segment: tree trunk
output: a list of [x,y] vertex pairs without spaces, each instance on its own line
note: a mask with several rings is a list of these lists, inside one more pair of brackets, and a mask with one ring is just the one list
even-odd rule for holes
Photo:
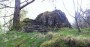
[[36,0],[33,0],[29,2],[28,2],[22,6],[20,8],[20,0],[15,0],[15,7],[13,20],[13,28],[11,29],[14,29],[18,31],[20,28],[20,10],[30,4]]
[[79,32],[81,32],[80,28],[78,24],[78,20],[77,22],[78,18],[77,20],[78,16],[78,14],[79,13],[75,12],[75,17],[76,25],[77,27],[75,28],[77,28]]
[[13,29],[18,30],[20,29],[20,0],[15,0],[15,7],[13,20]]

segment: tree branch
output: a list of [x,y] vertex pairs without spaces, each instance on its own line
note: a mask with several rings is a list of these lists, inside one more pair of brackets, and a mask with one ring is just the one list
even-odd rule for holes
[[21,4],[22,4],[28,1],[29,0],[26,0],[20,3]]
[[5,6],[0,8],[0,9],[9,8],[13,8],[15,7],[8,6],[4,4],[0,4],[0,5]]
[[19,8],[21,9],[25,7],[35,1],[36,0],[31,0],[33,1],[28,2]]
[[8,15],[10,16],[0,16],[0,18],[5,17],[9,17],[13,15],[13,14]]
[[3,25],[3,27],[12,21],[14,19],[10,19],[8,22]]
[[9,8],[15,8],[13,7],[1,7],[0,9]]

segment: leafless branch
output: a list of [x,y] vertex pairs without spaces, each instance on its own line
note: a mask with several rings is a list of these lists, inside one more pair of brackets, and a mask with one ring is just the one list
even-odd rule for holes
[[24,1],[19,4],[21,4],[29,1],[27,0]]
[[90,26],[90,24],[82,15],[86,14],[85,13],[83,10],[81,16],[86,23]]
[[30,4],[36,0],[31,0],[33,1],[28,2],[19,8],[21,9]]
[[0,8],[0,9],[9,8],[13,8],[15,7],[8,6],[4,4],[0,4],[0,5],[5,6]]
[[1,7],[0,9],[9,8],[15,8],[13,7]]
[[78,0],[77,1],[77,11],[75,8],[75,1],[73,0],[73,2],[75,13],[75,19],[77,28],[80,33],[81,31],[81,30],[78,23],[78,19],[77,19],[79,15],[77,14],[81,12],[78,12]]
[[[3,25],[3,27],[7,24],[11,22],[13,19],[10,20],[6,23]],[[11,15],[7,16],[1,16],[0,18],[3,17],[9,17],[13,15],[12,13]]]
[[12,21],[14,19],[10,19],[8,22],[3,25],[3,27]]
[[0,2],[8,1],[10,0],[0,0]]
[[0,16],[0,18],[3,17],[9,17],[13,15],[13,14],[8,15],[10,16]]
[[63,1],[63,0],[62,1],[63,5],[67,12],[71,17],[76,18],[70,14],[65,5]]

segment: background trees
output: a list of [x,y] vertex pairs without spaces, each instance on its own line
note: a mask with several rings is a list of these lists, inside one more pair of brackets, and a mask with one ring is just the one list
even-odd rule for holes
[[[16,30],[18,30],[20,27],[16,25],[20,25],[19,21],[20,22],[20,18],[21,18],[20,13],[22,9],[31,3],[34,2],[35,0],[23,0],[22,2],[21,0],[15,0],[15,1],[14,0],[4,0],[4,1],[0,1],[0,9],[13,9],[14,12],[12,12],[12,14],[9,14],[9,15],[5,14],[5,16],[2,17],[9,17],[10,16],[10,18],[11,18],[10,21],[12,21],[13,20],[13,26],[15,30],[15,28],[18,28]],[[75,3],[75,1],[80,2],[76,0],[72,0],[73,1],[74,10],[76,11],[74,12],[75,14],[71,15],[69,14],[69,16],[72,16],[72,17],[77,19],[77,25],[79,26],[79,28],[83,28],[83,27],[86,27],[86,25],[89,26],[90,24],[89,24],[89,20],[88,19],[90,18],[88,16],[86,17],[87,12],[89,14],[89,12],[83,11],[82,6],[81,6],[82,3],[80,3],[79,6],[78,3]],[[57,9],[56,0],[48,0],[51,1],[55,9]],[[65,3],[64,0],[62,0],[63,1],[62,4],[63,4],[65,10],[66,9],[67,10],[67,8],[65,6],[66,4],[64,4]],[[15,3],[15,5],[10,4],[12,1]],[[5,2],[9,2],[6,4]],[[14,16],[11,16],[11,15],[14,15]],[[7,24],[7,22],[4,25]],[[12,17],[14,18],[12,19]],[[44,0],[41,0],[44,1]],[[6,18],[3,18],[6,19]],[[88,10],[88,9],[87,9]],[[67,11],[68,12],[68,11]],[[7,13],[7,12],[6,12]],[[9,22],[8,23],[9,23]],[[76,25],[75,25],[76,26]]]
[[[24,0],[22,3],[21,0],[16,0],[14,1],[15,5],[14,7],[13,7],[8,4],[4,4],[6,0],[5,1],[1,1],[1,5],[0,3],[1,7],[0,9],[9,8],[14,8],[14,13],[8,16],[14,15],[12,20],[9,21],[12,21],[13,19],[13,29],[18,30],[19,30],[20,26],[20,15],[21,9],[22,9],[28,5],[35,1],[36,0]],[[9,3],[13,1],[11,0],[6,1],[9,2]],[[6,17],[6,16],[5,15],[5,17]]]
[[90,26],[90,16],[89,12],[90,14],[90,9],[88,9],[84,11],[83,14],[79,14],[78,19],[78,23],[80,28],[89,28]]

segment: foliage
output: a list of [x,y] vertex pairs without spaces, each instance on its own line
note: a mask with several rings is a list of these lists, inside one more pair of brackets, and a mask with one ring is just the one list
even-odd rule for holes
[[32,32],[28,33],[22,32],[13,31],[9,31],[5,34],[0,34],[0,47],[75,47],[73,46],[80,47],[89,47],[90,45],[89,46],[90,42],[90,31],[89,33],[90,29],[90,28],[82,29],[83,31],[81,33],[77,33],[79,32],[75,29],[63,28],[60,29],[55,31],[55,29],[53,32],[49,32],[45,34],[44,33],[36,32]]
[[[27,12],[27,11],[23,9],[22,11],[21,9],[20,16],[20,22],[18,24],[17,26],[16,24],[17,28],[17,29],[21,30],[21,29],[25,23],[23,22],[22,22],[26,16]],[[11,25],[9,26],[11,26],[10,30],[14,30],[15,28]]]
[[27,13],[29,13],[27,11],[23,9],[22,11],[21,9],[20,16],[20,21],[21,21],[25,18]]
[[[90,31],[90,29],[81,29],[84,30],[83,32],[80,33],[78,33],[78,31],[76,29],[62,28],[62,29],[55,33],[52,33],[56,35],[53,35],[53,38],[51,40],[49,40],[41,44],[41,47],[89,47],[90,46],[89,44],[90,44],[90,40],[89,40],[90,39],[90,32],[89,31]],[[87,30],[87,32],[84,31]],[[88,33],[87,32],[88,32]]]
[[58,38],[54,38],[41,44],[41,47],[68,47],[68,45],[66,45],[64,41],[59,38],[61,37],[56,37]]
[[0,35],[0,40],[3,40],[1,41],[0,42],[0,47],[39,47],[42,42],[48,39],[43,37],[45,36],[44,35],[40,33],[36,32],[28,33],[13,31],[10,31],[5,34]]

